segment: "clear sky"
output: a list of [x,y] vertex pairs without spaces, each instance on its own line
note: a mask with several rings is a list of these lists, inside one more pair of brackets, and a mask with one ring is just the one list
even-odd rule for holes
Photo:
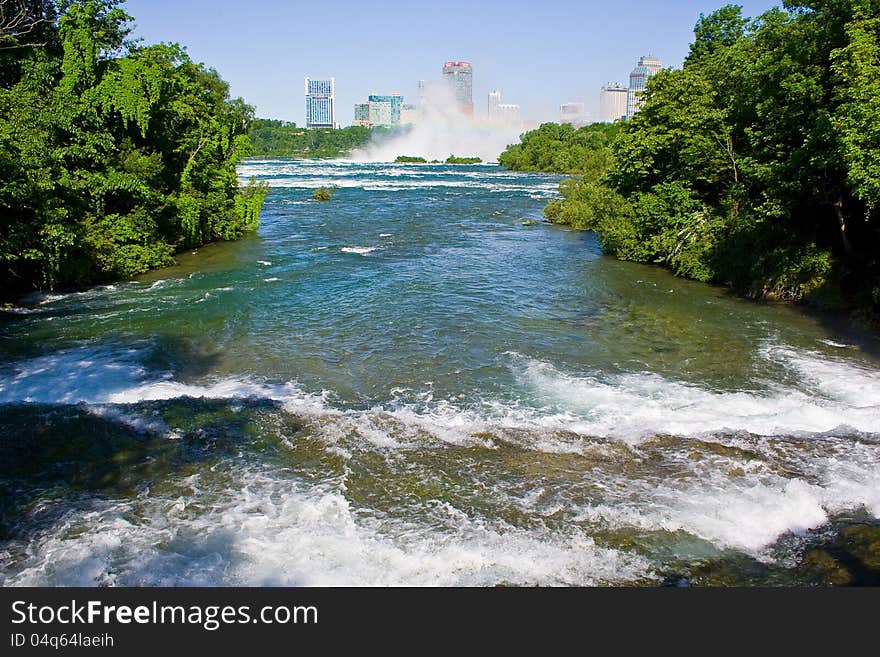
[[[353,119],[353,105],[372,93],[403,93],[406,102],[415,102],[417,80],[439,78],[444,60],[469,60],[474,66],[474,100],[477,111],[485,113],[487,93],[493,89],[502,91],[502,102],[520,103],[525,119],[557,121],[560,102],[583,101],[595,118],[600,86],[608,81],[626,81],[639,56],[650,53],[661,58],[665,66],[680,66],[692,40],[692,29],[699,16],[729,3],[724,0],[600,0],[504,0],[446,0],[439,2],[384,0],[292,0],[127,0],[126,9],[136,20],[135,34],[150,43],[174,41],[186,46],[192,58],[216,68],[231,85],[232,92],[256,107],[258,116],[304,122],[303,77],[336,77],[337,121],[346,126]],[[745,15],[753,17],[780,3],[769,0],[741,0]]]

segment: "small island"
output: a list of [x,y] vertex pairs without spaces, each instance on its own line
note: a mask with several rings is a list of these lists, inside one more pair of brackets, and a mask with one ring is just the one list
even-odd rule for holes
[[395,159],[394,163],[419,164],[436,164],[459,165],[481,164],[484,161],[478,157],[457,157],[451,154],[444,162],[436,159],[429,161],[425,158],[417,156],[410,156],[400,155]]
[[313,199],[317,201],[330,201],[337,189],[337,185],[333,185],[329,187],[322,186],[314,190],[313,195]]
[[454,155],[450,155],[445,162],[445,164],[452,165],[462,165],[479,164],[483,162],[482,158],[476,157],[457,157]]

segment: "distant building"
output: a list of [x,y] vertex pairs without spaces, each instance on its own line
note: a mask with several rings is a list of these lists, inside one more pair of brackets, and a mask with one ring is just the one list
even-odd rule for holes
[[369,103],[359,103],[354,106],[354,120],[352,124],[355,126],[372,127],[372,123],[370,121],[370,108]]
[[372,126],[391,127],[400,125],[403,102],[403,97],[399,94],[393,94],[389,96],[379,95],[371,95],[368,97],[369,115],[369,120]]
[[449,61],[444,64],[443,69],[443,78],[453,93],[459,108],[466,116],[473,116],[474,111],[473,96],[472,65],[468,62],[459,62]]
[[391,127],[392,123],[391,104],[390,100],[386,101],[382,100],[375,100],[376,97],[370,96],[371,100],[368,104],[369,112],[369,123],[374,127]]
[[418,90],[417,94],[418,102],[418,107],[421,111],[425,108],[427,101],[427,85],[425,80],[419,80],[417,86]]
[[400,121],[400,125],[414,125],[420,122],[421,116],[421,111],[417,106],[411,105],[403,105],[401,110]]
[[637,66],[630,75],[630,81],[627,98],[627,104],[626,115],[628,119],[633,117],[640,109],[643,103],[641,96],[646,88],[647,80],[661,70],[662,64],[659,59],[649,55],[640,58]]
[[625,118],[627,114],[627,107],[628,89],[624,84],[617,82],[609,82],[601,88],[600,97],[600,121],[604,123],[611,123]]
[[497,115],[498,107],[501,103],[501,93],[496,90],[488,93],[488,103],[487,105],[488,115],[490,119],[494,118]]
[[509,124],[516,124],[520,123],[520,104],[501,103],[497,105],[495,117],[499,122]]
[[584,125],[588,122],[584,102],[568,102],[560,104],[560,123],[564,124],[568,123],[575,127],[579,127]]
[[487,107],[489,120],[498,123],[514,124],[520,122],[520,108],[519,104],[501,103],[502,97],[500,91],[496,90],[488,93],[488,103]]
[[335,95],[335,79],[311,79],[306,76],[305,81],[306,127],[310,129],[317,128],[336,128],[334,111]]

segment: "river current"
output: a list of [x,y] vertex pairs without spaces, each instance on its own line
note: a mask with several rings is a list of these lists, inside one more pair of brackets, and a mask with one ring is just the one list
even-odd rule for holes
[[[594,235],[541,224],[541,209],[556,193],[559,177],[509,172],[492,165],[448,166],[249,160],[239,175],[268,181],[272,186],[258,235],[181,255],[176,266],[130,281],[83,292],[36,296],[2,313],[0,324],[0,585],[653,585],[672,582],[802,584],[796,565],[805,551],[840,522],[875,522],[880,513],[880,365],[877,342],[795,308],[736,299],[720,288],[677,279],[657,268],[620,262],[603,255]],[[337,184],[332,202],[312,201],[314,187]]]

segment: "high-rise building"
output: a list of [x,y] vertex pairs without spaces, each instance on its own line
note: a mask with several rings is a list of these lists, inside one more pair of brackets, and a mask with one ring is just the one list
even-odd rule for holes
[[427,84],[425,80],[419,80],[417,85],[418,89],[417,95],[418,101],[418,106],[421,111],[425,108],[427,101]]
[[497,105],[495,118],[498,122],[508,124],[516,124],[520,123],[520,104],[500,103]]
[[354,120],[352,124],[355,126],[372,127],[372,123],[370,121],[370,108],[369,103],[359,103],[354,106]]
[[501,103],[501,94],[498,90],[494,90],[488,94],[488,117],[491,119],[495,117],[498,111],[498,107]]
[[587,117],[585,109],[585,104],[582,102],[568,102],[560,104],[560,123],[564,124],[568,123],[576,127],[584,126],[587,122]]
[[403,104],[403,99],[401,95],[396,93],[389,96],[381,95],[371,95],[368,97],[369,113],[369,120],[373,126],[391,127],[399,125],[401,121],[401,112]]
[[449,86],[453,93],[459,108],[462,112],[468,116],[472,116],[474,111],[472,88],[473,88],[472,77],[472,67],[470,63],[461,61],[460,62],[448,61],[443,65],[443,78]]
[[392,110],[390,100],[379,100],[379,96],[371,96],[368,104],[369,112],[369,121],[372,127],[391,127],[392,123]]
[[488,93],[488,120],[499,123],[515,124],[520,122],[520,108],[519,104],[501,103],[502,97],[500,91],[496,90]]
[[417,106],[411,105],[403,105],[401,109],[400,119],[400,123],[402,126],[419,124],[422,116],[420,109]]
[[604,123],[611,123],[625,118],[627,114],[627,109],[628,89],[624,84],[617,82],[610,82],[602,86],[600,94],[600,121]]
[[335,79],[312,79],[305,77],[306,128],[335,128],[335,116],[334,112],[335,94]]
[[627,106],[626,115],[628,119],[633,117],[640,109],[643,103],[641,96],[645,89],[649,78],[661,70],[662,66],[661,61],[657,58],[648,55],[640,58],[637,66],[630,75],[630,81],[627,98]]

